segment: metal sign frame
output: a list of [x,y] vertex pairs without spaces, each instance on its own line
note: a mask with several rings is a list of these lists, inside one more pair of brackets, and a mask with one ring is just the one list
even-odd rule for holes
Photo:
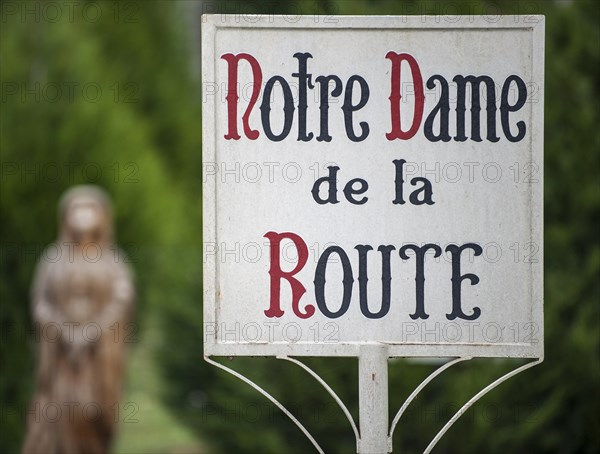
[[[543,337],[543,178],[538,185],[530,185],[530,224],[531,240],[540,245],[540,266],[530,266],[532,314],[531,320],[539,327],[539,342],[502,344],[419,343],[349,342],[332,344],[316,343],[259,343],[221,342],[216,334],[205,336],[204,355],[207,362],[232,374],[252,386],[286,413],[311,441],[318,451],[322,452],[317,442],[297,419],[266,391],[232,369],[211,359],[212,356],[273,356],[294,363],[309,372],[332,396],[349,420],[356,437],[358,452],[391,452],[393,432],[400,418],[409,404],[428,383],[451,366],[474,357],[507,357],[536,359],[499,378],[470,399],[448,422],[424,451],[429,452],[454,422],[477,400],[505,380],[543,361],[544,350]],[[461,16],[449,18],[429,16],[399,17],[348,17],[337,17],[335,23],[319,22],[319,27],[325,29],[457,29],[520,29],[530,32],[532,42],[531,69],[532,80],[541,81],[539,102],[531,106],[530,139],[531,160],[543,165],[544,16],[499,16],[493,23],[480,16]],[[360,428],[355,424],[348,410],[333,390],[314,372],[296,358],[305,356],[336,356],[357,357],[359,361],[359,374]],[[448,358],[448,362],[436,370],[415,389],[398,412],[390,425],[388,419],[388,359],[393,357],[433,357]],[[239,21],[237,16],[209,15],[202,18],[203,81],[215,81],[215,43],[218,30],[222,28],[288,28],[292,30],[314,28],[314,16],[300,17],[296,22],[284,21],[276,16],[266,16],[250,22]],[[219,262],[216,256],[207,256],[204,265],[204,324],[217,326],[220,301]],[[203,103],[203,161],[216,162],[216,98],[208,96]],[[204,242],[218,243],[217,212],[218,206],[216,180],[215,185],[203,184],[203,222]]]

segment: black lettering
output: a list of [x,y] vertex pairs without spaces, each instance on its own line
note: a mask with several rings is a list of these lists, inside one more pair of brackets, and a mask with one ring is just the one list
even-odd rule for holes
[[488,76],[482,76],[476,77],[472,75],[465,76],[457,75],[452,79],[457,85],[457,100],[456,115],[457,133],[455,137],[455,141],[466,141],[465,130],[466,94],[466,84],[471,83],[471,140],[481,142],[480,131],[480,113],[481,109],[480,102],[480,92],[479,88],[481,83],[485,83],[487,101],[486,105],[487,125],[487,140],[491,142],[498,142],[499,138],[496,135],[496,110],[495,85],[493,79]]
[[399,251],[400,257],[405,260],[409,260],[409,257],[406,253],[407,250],[411,250],[415,252],[416,264],[415,284],[416,286],[416,309],[414,314],[410,314],[410,316],[413,320],[421,318],[422,319],[426,319],[430,316],[425,312],[424,297],[424,292],[425,280],[424,269],[425,255],[428,249],[432,249],[434,252],[434,259],[440,256],[442,252],[441,247],[435,244],[430,243],[421,247],[411,244],[403,246]]
[[452,312],[446,315],[448,320],[453,320],[457,318],[468,320],[475,320],[480,316],[481,311],[479,307],[474,307],[472,315],[467,315],[463,312],[461,304],[461,286],[463,280],[468,279],[472,285],[478,284],[480,280],[477,275],[470,273],[461,275],[461,265],[460,260],[462,252],[467,249],[473,249],[475,257],[482,254],[482,248],[478,244],[472,243],[467,243],[459,247],[456,245],[448,245],[444,251],[450,252],[452,256]]
[[298,78],[299,90],[298,115],[298,141],[310,141],[313,137],[313,133],[311,132],[307,134],[306,130],[307,126],[307,110],[308,106],[307,101],[307,89],[311,89],[315,87],[312,83],[312,75],[307,73],[307,60],[313,56],[309,53],[295,53],[293,56],[298,59],[298,64],[299,68],[297,73],[292,73],[292,76]]
[[[311,192],[314,199],[317,203],[321,205],[329,203],[334,204],[338,203],[337,194],[337,173],[340,168],[336,166],[328,166],[329,175],[320,178],[316,180],[312,188]],[[329,186],[327,199],[321,198],[319,192],[320,188],[323,183],[327,183]]]
[[[319,259],[315,272],[314,287],[315,285],[315,296],[318,307],[322,314],[329,318],[338,318],[346,313],[349,307],[351,299],[354,280],[352,270],[348,256],[342,248],[338,246],[329,246],[323,253]],[[340,308],[335,312],[330,311],[327,305],[325,298],[326,270],[328,262],[329,256],[335,253],[339,256],[342,264],[343,276],[343,293],[342,302]]]
[[[526,125],[524,121],[517,122],[517,126],[518,132],[516,136],[513,136],[510,130],[509,115],[510,112],[515,112],[522,108],[526,101],[527,97],[527,91],[525,83],[519,76],[511,75],[506,80],[503,86],[501,98],[501,107],[500,105],[501,120],[503,131],[508,140],[512,142],[518,142],[524,138],[526,131]],[[508,99],[510,91],[510,86],[513,81],[516,83],[518,91],[517,102],[512,106],[508,103]]]
[[[345,95],[343,107],[345,126],[346,132],[349,139],[355,142],[359,142],[365,140],[369,133],[369,126],[367,122],[360,122],[359,124],[361,128],[361,135],[357,136],[354,132],[353,125],[353,112],[358,111],[366,105],[370,94],[369,87],[365,79],[357,75],[353,75],[348,80],[345,91]],[[354,82],[358,82],[361,88],[361,96],[358,104],[354,105],[352,103],[352,97]]]
[[[265,86],[262,103],[260,107],[261,113],[261,117],[263,128],[268,139],[276,142],[281,141],[287,137],[291,129],[294,115],[294,105],[292,93],[288,84],[284,78],[280,76],[274,76],[268,80]],[[271,101],[271,95],[275,82],[279,82],[282,88],[284,99],[284,125],[281,133],[278,135],[273,134],[270,121],[270,113],[271,109],[270,105]]]
[[329,109],[329,85],[330,81],[334,81],[334,86],[331,95],[338,98],[342,92],[342,83],[339,77],[333,75],[328,76],[320,76],[316,78],[316,83],[320,83],[320,103],[319,107],[320,111],[320,134],[317,138],[317,141],[331,142],[332,138],[329,134],[328,127],[328,123],[329,117],[328,113]]
[[382,260],[382,298],[381,307],[379,311],[375,313],[371,312],[368,306],[367,283],[368,283],[367,262],[367,252],[373,249],[370,245],[358,245],[354,248],[359,252],[359,275],[358,279],[359,283],[360,307],[362,314],[369,319],[380,319],[389,313],[391,296],[391,269],[390,260],[391,251],[395,250],[395,247],[390,245],[386,246],[382,245],[378,247],[378,251],[381,252]]
[[[359,195],[365,193],[368,189],[368,183],[364,179],[356,178],[351,180],[345,185],[344,189],[344,193],[348,201],[354,204],[359,205],[365,204],[368,200],[368,197],[363,197],[359,200],[355,199],[352,195]],[[359,183],[360,187],[355,189],[353,187],[354,183]]]
[[[415,186],[419,183],[423,183],[421,187],[415,190],[410,194],[409,199],[410,202],[415,205],[420,205],[425,204],[432,205],[435,203],[432,199],[433,192],[431,182],[427,178],[421,177],[416,177],[411,180],[411,185]],[[419,198],[419,194],[423,194],[422,200]]]
[[[448,143],[451,139],[449,132],[449,113],[450,109],[449,94],[449,87],[446,79],[439,75],[434,75],[427,80],[427,88],[431,90],[435,88],[435,84],[434,81],[439,81],[441,92],[440,98],[437,104],[432,110],[425,121],[424,128],[424,134],[427,139],[432,142],[442,141]],[[440,122],[439,135],[435,135],[433,131],[433,127],[435,119],[439,112],[440,118]]]

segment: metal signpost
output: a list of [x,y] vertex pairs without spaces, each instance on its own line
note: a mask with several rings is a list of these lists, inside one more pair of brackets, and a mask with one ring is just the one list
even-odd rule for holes
[[[544,21],[541,16],[360,17],[204,15],[202,27],[203,97],[204,351],[206,360],[244,380],[276,404],[298,425],[320,452],[319,444],[297,419],[263,389],[235,371],[213,360],[213,356],[272,356],[293,362],[308,371],[335,399],[353,427],[359,453],[392,452],[392,434],[407,406],[432,379],[454,364],[475,357],[535,358],[481,390],[452,417],[426,449],[428,453],[443,434],[474,402],[499,383],[543,360],[543,111]],[[357,356],[359,363],[359,428],[335,392],[299,359],[306,356]],[[388,359],[392,357],[437,357],[449,359],[412,393],[392,421],[388,422]]]

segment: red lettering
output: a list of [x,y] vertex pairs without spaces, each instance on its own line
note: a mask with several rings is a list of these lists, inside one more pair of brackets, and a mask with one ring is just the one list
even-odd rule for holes
[[[415,59],[409,54],[404,53],[400,54],[391,51],[386,54],[386,58],[390,60],[392,64],[391,79],[391,93],[389,98],[390,102],[392,129],[385,137],[390,141],[396,139],[406,140],[411,138],[415,135],[419,128],[421,123],[424,109],[424,93],[422,77],[419,66]],[[401,127],[400,109],[401,91],[401,65],[402,61],[406,61],[410,66],[415,97],[414,106],[414,112],[412,124],[408,131],[403,131]]]
[[[263,236],[270,240],[270,305],[269,309],[264,311],[265,315],[270,318],[275,317],[281,317],[285,312],[281,309],[280,292],[280,284],[282,278],[287,280],[290,284],[292,292],[292,308],[295,315],[300,318],[305,319],[311,317],[315,311],[315,306],[310,304],[305,307],[306,312],[301,312],[299,306],[299,301],[306,291],[305,287],[293,276],[299,272],[306,264],[308,257],[308,249],[306,244],[302,238],[296,234],[290,232],[278,233],[270,231]],[[298,262],[292,271],[282,271],[280,263],[280,241],[285,238],[290,239],[294,244],[298,253]]]
[[259,132],[250,128],[249,123],[249,116],[259,96],[262,83],[262,73],[260,65],[256,59],[251,55],[246,53],[241,53],[236,55],[229,53],[221,56],[228,64],[228,78],[227,93],[226,97],[228,110],[228,132],[224,137],[228,140],[240,140],[237,127],[237,106],[239,99],[237,88],[238,82],[238,64],[241,59],[246,60],[251,66],[253,77],[253,85],[252,94],[247,108],[242,118],[243,126],[245,135],[251,140],[256,140],[259,136]]

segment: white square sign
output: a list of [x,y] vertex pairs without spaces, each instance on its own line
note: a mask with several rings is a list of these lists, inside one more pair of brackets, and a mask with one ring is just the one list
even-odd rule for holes
[[203,115],[204,342],[205,355],[357,356],[361,345],[386,344],[390,356],[543,357],[543,156],[544,22],[540,16],[465,17],[337,17],[326,21],[317,16],[293,18],[216,15],[204,17],[202,33]]

